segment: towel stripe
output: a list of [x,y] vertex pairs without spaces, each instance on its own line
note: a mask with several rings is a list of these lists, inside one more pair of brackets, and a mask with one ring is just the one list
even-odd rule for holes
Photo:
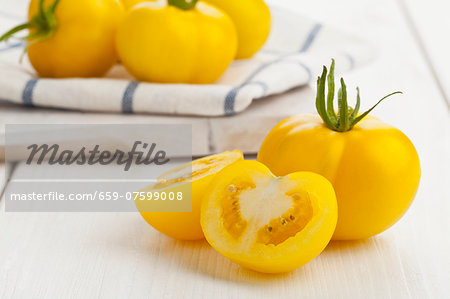
[[266,95],[268,88],[267,84],[264,82],[260,81],[257,81],[249,83],[250,84],[258,85],[262,87],[263,90],[262,97]]
[[234,108],[235,100],[237,93],[242,87],[243,86],[239,86],[232,88],[227,94],[225,98],[224,105],[224,114],[227,115],[232,115],[235,113]]
[[305,63],[299,62],[298,63],[307,73],[308,77],[307,82],[310,82],[312,78],[312,73],[309,67],[304,64]]
[[350,70],[352,70],[355,66],[355,62],[353,56],[349,54],[344,52],[343,55],[349,60],[350,66]]
[[254,81],[256,82],[249,82],[233,88],[229,91],[225,98],[224,107],[225,115],[229,116],[235,114],[235,111],[234,106],[236,97],[238,93],[244,86],[251,85],[258,85],[262,87],[263,91],[263,96],[265,95],[268,89],[268,87],[266,83],[258,81]]
[[[261,65],[246,78],[242,84],[238,86],[231,89],[225,97],[224,108],[225,115],[232,115],[235,113],[234,108],[235,99],[239,90],[243,88],[245,86],[251,83],[250,81],[254,78],[266,68],[283,60],[283,58],[287,55],[284,55],[279,58]],[[265,83],[259,82],[259,84],[263,84],[265,85],[264,89],[267,90],[268,87]]]
[[0,52],[4,52],[10,50],[24,46],[24,42],[18,42],[20,43],[11,44],[4,47],[0,48]]
[[24,89],[23,88],[22,99],[23,103],[27,106],[33,106],[33,92],[38,80],[33,78],[34,79],[29,79],[26,83]]
[[308,51],[320,30],[321,30],[322,26],[322,24],[320,23],[316,23],[313,27],[311,31],[307,37],[303,44],[300,48],[299,52],[304,52]]
[[[224,111],[225,115],[233,115],[235,112],[234,106],[236,97],[240,89],[249,84],[251,80],[264,70],[270,66],[284,60],[286,57],[296,53],[285,53],[277,59],[261,65],[256,70],[252,72],[240,86],[232,88],[227,94],[225,98],[224,105]],[[299,51],[300,52],[306,52],[311,46],[322,27],[322,23],[316,23],[311,30]],[[299,64],[308,72],[309,81],[312,77],[310,69],[302,63]],[[267,84],[264,88],[267,89]]]
[[132,108],[134,94],[136,89],[139,84],[139,82],[135,81],[131,81],[126,88],[123,95],[122,100],[122,112],[125,113],[132,113],[133,111],[133,106]]

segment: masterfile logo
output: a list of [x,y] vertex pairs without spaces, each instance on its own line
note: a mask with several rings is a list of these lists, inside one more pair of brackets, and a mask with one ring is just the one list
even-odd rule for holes
[[169,170],[192,161],[192,125],[143,124],[135,125],[112,124],[110,125],[7,125],[5,155],[7,164],[16,168],[5,193],[6,197],[5,205],[6,211],[75,212],[79,211],[96,212],[125,212],[136,211],[135,199],[150,201],[144,212],[168,211],[173,212],[191,212],[191,187],[189,183],[181,190],[156,190],[146,191],[143,197],[142,190],[157,183],[160,175]]
[[81,165],[93,165],[97,164],[104,165],[115,164],[120,165],[124,165],[124,170],[128,171],[133,164],[138,165],[149,165],[153,163],[156,165],[162,165],[167,163],[171,160],[166,157],[166,152],[163,150],[157,150],[157,143],[150,144],[140,141],[135,141],[131,150],[127,152],[117,149],[113,151],[109,150],[100,150],[101,146],[97,144],[92,149],[88,149],[84,146],[77,150],[65,149],[61,150],[58,144],[49,145],[47,144],[33,144],[25,147],[31,151],[26,162],[29,165],[35,162],[36,164],[41,165],[44,161],[51,165],[57,164],[62,165],[70,165],[74,164]]

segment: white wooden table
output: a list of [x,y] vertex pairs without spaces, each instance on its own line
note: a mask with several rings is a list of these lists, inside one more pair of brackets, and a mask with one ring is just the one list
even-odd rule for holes
[[[385,102],[374,114],[405,132],[415,144],[421,160],[422,176],[420,188],[414,203],[403,219],[395,226],[377,237],[357,242],[332,242],[318,258],[299,270],[283,275],[264,275],[242,269],[228,261],[209,247],[206,242],[178,242],[165,237],[151,229],[136,213],[3,213],[4,199],[0,204],[0,298],[123,298],[332,298],[450,298],[450,142],[450,121],[448,105],[450,98],[450,48],[448,12],[450,7],[445,1],[392,0],[374,0],[368,1],[348,0],[334,1],[278,0],[271,2],[310,16],[364,38],[376,44],[379,50],[379,58],[375,63],[345,76],[348,87],[359,85],[362,91],[363,107],[367,107],[381,96],[393,90],[402,89],[405,94]],[[32,112],[33,117],[47,122],[54,117],[56,111],[32,110],[9,106],[0,106],[1,122],[20,122]],[[285,101],[294,101],[298,93],[309,92],[300,89],[283,96]],[[0,190],[7,184],[3,176],[4,164],[0,166]],[[18,175],[22,169],[19,164],[11,175]]]

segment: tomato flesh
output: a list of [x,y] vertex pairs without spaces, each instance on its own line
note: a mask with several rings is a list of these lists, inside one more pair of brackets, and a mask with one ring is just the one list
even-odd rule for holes
[[306,264],[322,251],[331,238],[337,221],[337,205],[334,191],[331,185],[325,178],[313,173],[300,172],[277,178],[273,176],[265,166],[255,161],[240,161],[223,169],[215,178],[205,195],[202,206],[201,224],[207,240],[218,251],[232,261],[254,270],[273,273],[292,270]]
[[258,236],[257,241],[266,245],[271,244],[277,245],[284,242],[289,238],[294,236],[304,228],[311,219],[313,215],[313,210],[311,202],[307,193],[306,196],[301,196],[298,192],[291,195],[287,194],[286,195],[291,197],[293,203],[293,207],[279,217],[272,220],[258,231]]

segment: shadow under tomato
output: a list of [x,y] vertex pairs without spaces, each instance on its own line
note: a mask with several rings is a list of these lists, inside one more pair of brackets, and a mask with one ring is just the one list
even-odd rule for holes
[[[212,248],[205,240],[193,241],[179,241],[166,237],[147,225],[143,219],[129,216],[121,220],[122,225],[128,219],[128,229],[124,229],[112,234],[110,241],[115,243],[110,248],[114,247],[118,257],[138,261],[137,267],[146,268],[158,267],[180,273],[176,275],[185,275],[198,276],[216,280],[221,280],[238,284],[244,284],[251,288],[269,288],[275,284],[294,283],[298,286],[302,284],[308,284],[316,272],[330,261],[338,257],[346,259],[366,255],[373,251],[384,251],[389,245],[383,238],[379,237],[358,241],[332,241],[322,253],[321,255],[306,265],[292,272],[277,274],[265,274],[246,269],[228,260]],[[147,271],[142,269],[142,274],[146,275]],[[155,273],[148,271],[149,276]],[[127,252],[125,256],[119,253]],[[128,256],[131,252],[134,256]],[[118,232],[122,236],[117,236]]]
[[324,251],[329,253],[338,251],[347,250],[352,250],[352,252],[359,251],[366,251],[371,249],[371,248],[383,246],[385,243],[385,239],[380,236],[376,236],[368,239],[356,240],[348,240],[336,241],[332,240],[327,246]]
[[368,263],[372,263],[376,259],[394,250],[395,245],[389,241],[390,237],[386,235],[384,236],[378,236],[363,240],[335,241],[331,241],[323,252],[321,253],[320,258],[331,263],[342,263],[346,265],[354,265],[350,267],[357,267],[361,264]]
[[372,246],[373,242],[373,240],[369,239],[365,239],[363,240],[352,240],[336,241],[332,240],[327,246],[325,250],[328,251],[342,250],[343,248],[348,249],[352,248],[357,250],[359,249],[364,250],[368,246]]
[[221,255],[210,246],[205,240],[193,241],[178,241],[161,235],[161,250],[158,251],[158,258],[165,259],[173,264],[175,262],[177,266],[187,271],[209,277],[238,283],[253,284],[259,286],[266,286],[273,283],[277,283],[277,281],[287,276],[292,275],[292,273],[270,274],[261,273],[244,268],[230,261]]

